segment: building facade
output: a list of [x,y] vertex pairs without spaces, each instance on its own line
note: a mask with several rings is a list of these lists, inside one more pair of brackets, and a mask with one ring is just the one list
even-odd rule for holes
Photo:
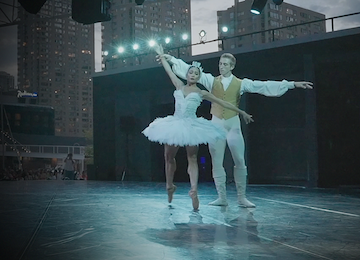
[[93,25],[82,25],[71,19],[71,0],[47,0],[39,12],[35,15],[29,13],[19,6],[18,15],[20,22],[18,26],[18,85],[20,90],[38,94],[38,105],[53,106],[55,113],[55,135],[81,137],[85,131],[92,129],[92,80],[91,76],[94,70],[94,32]]
[[[248,46],[280,40],[304,36],[312,34],[326,33],[325,21],[321,21],[316,23],[312,23],[275,30],[271,30],[283,27],[325,19],[325,15],[320,13],[316,12],[283,2],[281,5],[276,5],[270,0],[268,1],[260,15],[255,15],[250,12],[253,0],[247,0],[243,1],[235,0],[235,4],[226,10],[217,12],[218,20],[218,30],[219,38],[231,37],[222,41],[219,45],[219,50],[225,50]],[[228,27],[228,32],[224,33],[221,29],[225,26]],[[247,35],[255,32],[261,33]],[[260,31],[269,30],[271,31],[260,32]]]
[[15,89],[14,78],[14,76],[13,76],[8,73],[1,71],[0,72],[0,93],[2,92],[6,92],[11,91]]
[[[191,56],[191,41],[190,37],[191,27],[191,23],[190,0],[147,0],[141,5],[136,5],[133,0],[112,0],[110,9],[112,18],[110,22],[102,23],[102,52],[103,56],[102,65],[104,70],[121,68],[145,64],[155,63],[154,52],[148,45],[148,41],[151,39],[163,44],[166,51],[176,56]],[[134,51],[131,46],[136,43],[139,44],[139,49]],[[188,37],[185,41],[181,38],[184,33],[187,33]],[[123,47],[124,53],[119,53],[118,48]],[[166,45],[165,40],[168,36],[170,42]]]

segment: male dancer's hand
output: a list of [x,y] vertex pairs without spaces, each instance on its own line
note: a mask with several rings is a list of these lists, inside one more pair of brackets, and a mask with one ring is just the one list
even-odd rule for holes
[[309,89],[313,89],[313,83],[311,82],[302,81],[300,82],[294,82],[294,86],[297,88]]

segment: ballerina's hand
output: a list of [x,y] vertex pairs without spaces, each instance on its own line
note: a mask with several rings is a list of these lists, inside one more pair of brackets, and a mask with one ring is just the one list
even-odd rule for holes
[[252,119],[252,115],[250,115],[246,113],[242,114],[242,116],[246,124],[248,124],[255,121]]
[[156,53],[160,56],[164,54],[163,48],[162,45],[156,44],[155,43],[154,49]]

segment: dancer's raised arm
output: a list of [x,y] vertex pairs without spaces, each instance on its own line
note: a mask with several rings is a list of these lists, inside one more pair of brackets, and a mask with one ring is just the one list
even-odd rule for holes
[[179,89],[184,86],[184,83],[175,75],[165,57],[164,58],[164,54],[163,47],[160,45],[156,45],[155,48],[154,48],[166,72],[167,73],[176,89]]

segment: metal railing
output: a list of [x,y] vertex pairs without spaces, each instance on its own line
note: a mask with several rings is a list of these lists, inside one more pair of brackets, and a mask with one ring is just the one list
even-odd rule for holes
[[[179,58],[180,54],[180,50],[183,48],[188,48],[193,46],[202,45],[209,43],[216,42],[221,42],[224,47],[224,41],[241,37],[245,37],[268,32],[271,32],[272,36],[272,40],[275,41],[275,31],[306,25],[311,24],[322,22],[331,21],[331,31],[335,31],[334,21],[337,19],[358,15],[360,15],[360,12],[354,13],[343,15],[322,19],[310,21],[302,23],[298,23],[290,25],[263,30],[231,36],[222,36],[212,40],[205,41],[201,41],[198,43],[187,44],[179,46],[167,48],[166,47],[165,51],[172,51],[176,50]],[[148,51],[148,52],[133,54],[127,56],[123,56],[119,55],[115,58],[105,58],[105,63],[119,60],[123,59],[136,58],[134,57],[141,58],[141,56],[154,55],[153,53]]]

